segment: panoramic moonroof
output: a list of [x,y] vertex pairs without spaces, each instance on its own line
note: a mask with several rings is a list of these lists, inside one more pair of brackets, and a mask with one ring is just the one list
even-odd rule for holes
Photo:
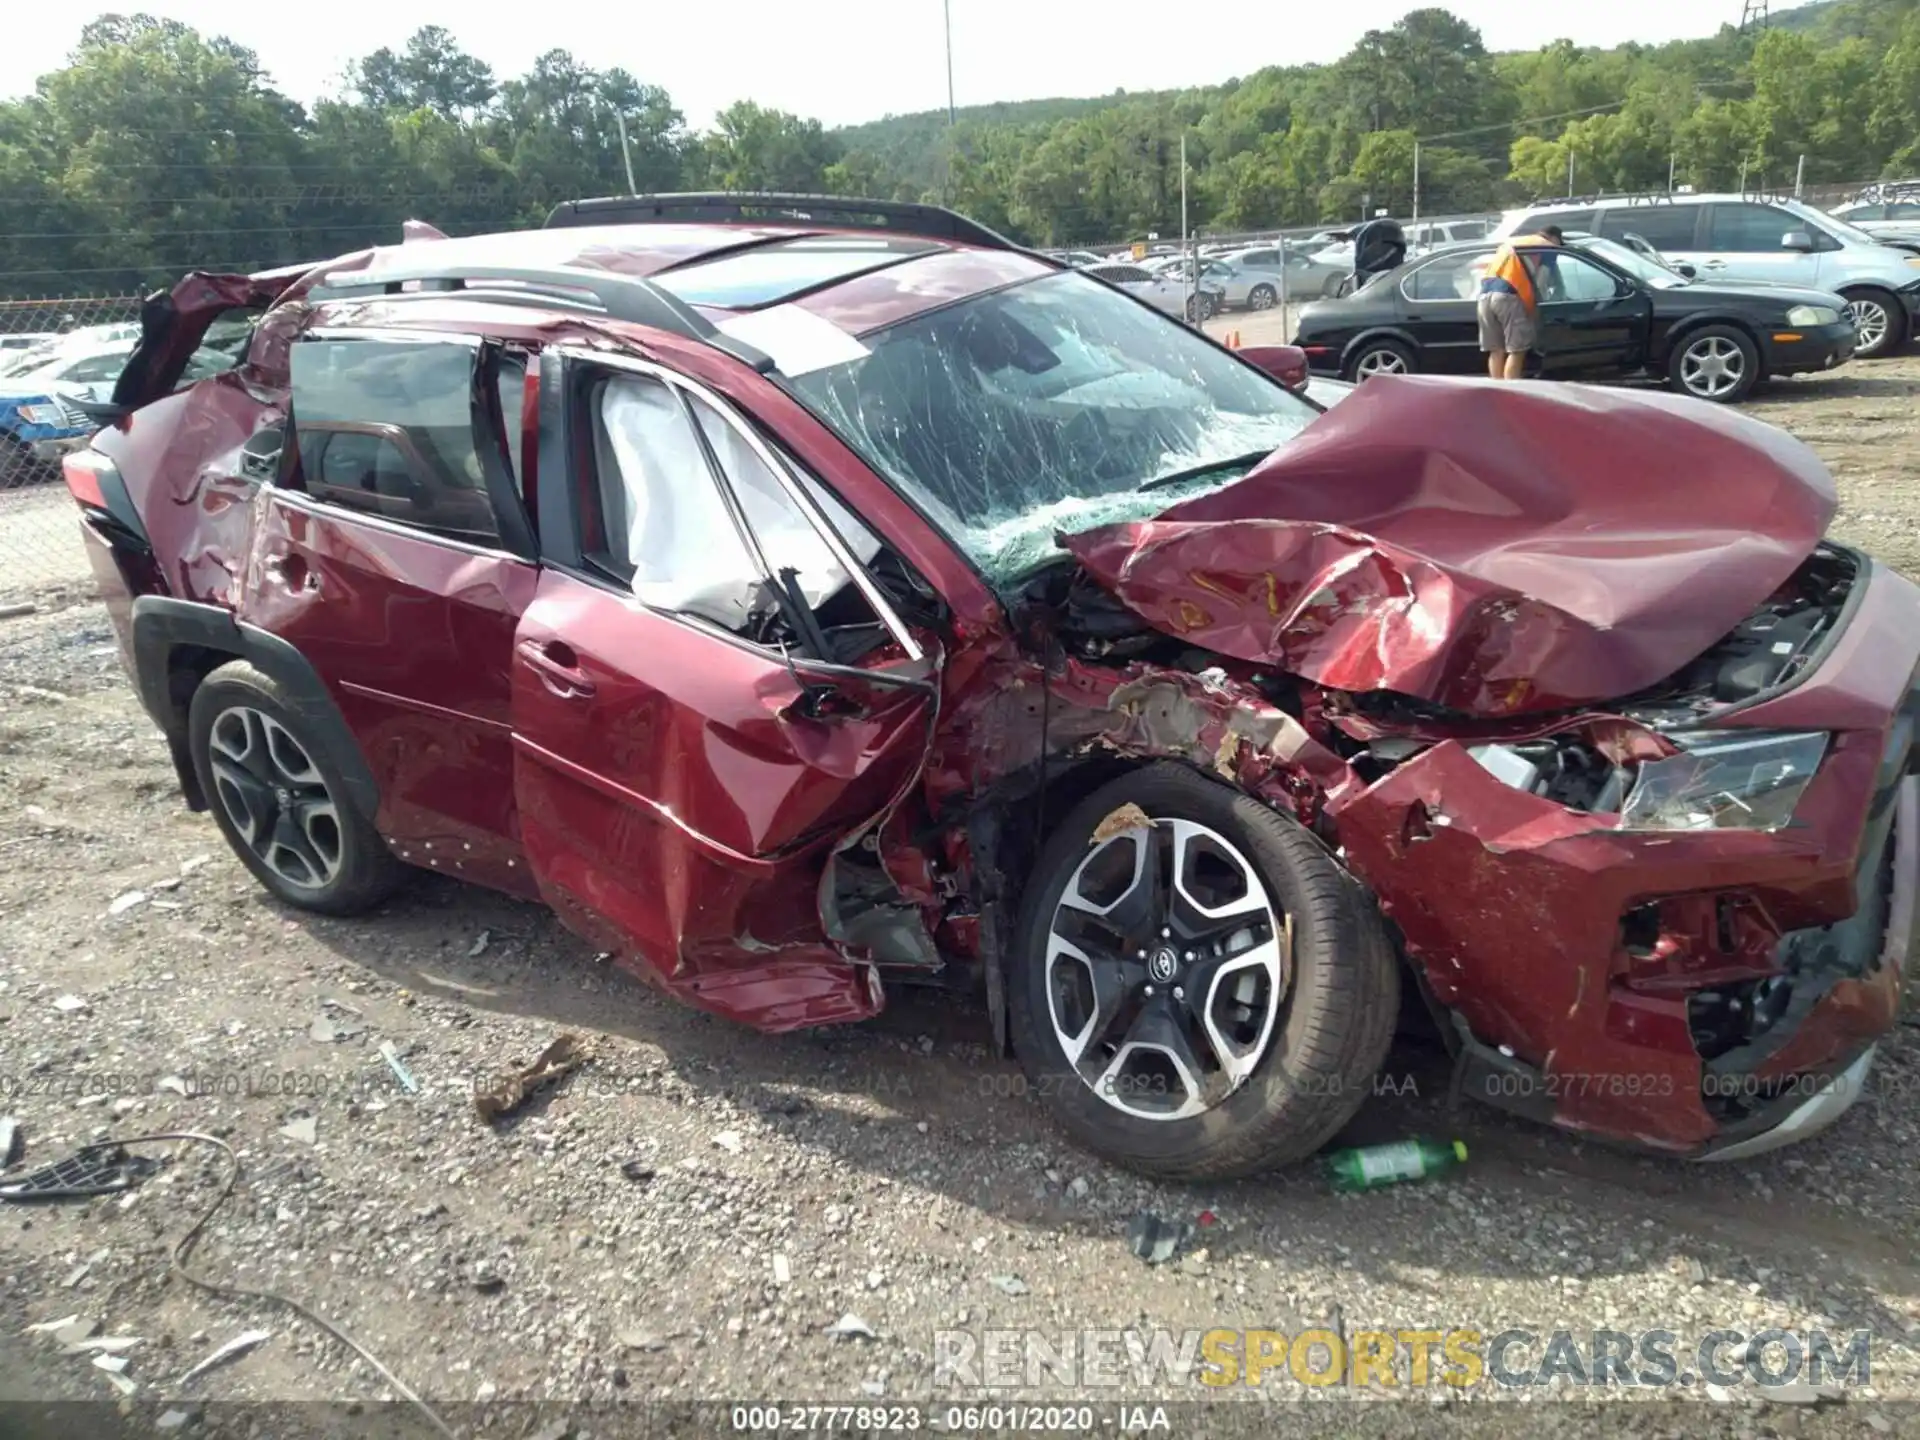
[[778,242],[681,266],[654,276],[653,282],[687,303],[733,309],[749,309],[777,303],[797,293],[941,248],[919,237],[875,236],[810,237]]

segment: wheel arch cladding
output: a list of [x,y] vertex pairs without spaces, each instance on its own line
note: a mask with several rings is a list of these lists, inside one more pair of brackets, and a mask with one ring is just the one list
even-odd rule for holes
[[241,622],[221,607],[163,597],[141,596],[132,606],[133,647],[137,685],[142,703],[166,737],[183,791],[192,810],[205,810],[206,802],[187,747],[187,716],[193,693],[206,676],[230,660],[245,660],[280,684],[303,724],[342,777],[349,799],[371,824],[379,811],[379,790],[365,756],[318,673],[293,645],[269,632]]

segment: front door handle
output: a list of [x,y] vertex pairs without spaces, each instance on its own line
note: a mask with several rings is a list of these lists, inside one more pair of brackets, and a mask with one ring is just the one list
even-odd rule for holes
[[518,653],[552,693],[563,699],[583,699],[592,697],[596,691],[595,684],[579,665],[576,654],[563,642],[555,640],[544,641],[524,640],[516,648]]

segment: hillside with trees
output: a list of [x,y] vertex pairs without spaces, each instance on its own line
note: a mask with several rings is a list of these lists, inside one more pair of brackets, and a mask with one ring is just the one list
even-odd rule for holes
[[703,131],[690,127],[662,83],[553,49],[517,78],[499,79],[440,26],[358,61],[346,92],[305,107],[279,93],[251,50],[171,21],[109,14],[88,25],[67,67],[41,78],[33,95],[0,104],[0,292],[15,295],[130,292],[196,268],[251,268],[316,259],[398,239],[400,221],[417,216],[453,233],[537,224],[558,199],[636,188],[778,189],[943,200],[1032,244],[1100,243],[1178,226],[1180,139],[1187,138],[1193,220],[1206,229],[1273,227],[1354,218],[1367,206],[1410,211],[1418,142],[1421,213],[1475,210],[1566,188],[1570,161],[1577,189],[1654,189],[1676,180],[1699,188],[1791,183],[1803,155],[1809,184],[1920,173],[1920,0],[1833,0],[1776,15],[1770,28],[1655,46],[1577,47],[1563,40],[1531,52],[1488,53],[1477,30],[1441,8],[1418,9],[1329,65],[1271,68],[1206,89],[1015,103],[897,117],[840,130],[741,100]]

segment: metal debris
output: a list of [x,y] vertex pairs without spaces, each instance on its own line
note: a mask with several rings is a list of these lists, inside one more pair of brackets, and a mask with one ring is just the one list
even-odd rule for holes
[[401,1061],[397,1049],[391,1041],[382,1041],[379,1047],[380,1054],[406,1093],[417,1094],[420,1088],[418,1083]]
[[88,1009],[88,1003],[85,999],[68,993],[57,998],[53,1002],[54,1008],[63,1013],[74,1013]]
[[[66,1343],[66,1348],[72,1353],[96,1353],[112,1355],[121,1355],[144,1342],[142,1337],[118,1335],[108,1336],[97,1336]],[[94,1326],[94,1322],[85,1322],[91,1330]],[[60,1335],[56,1334],[55,1339],[61,1339]]]
[[0,1200],[20,1203],[113,1194],[128,1190],[159,1168],[159,1161],[131,1154],[117,1143],[109,1142],[82,1147],[70,1156],[17,1177],[0,1187]]
[[664,1349],[668,1342],[666,1337],[648,1330],[627,1330],[619,1333],[616,1338],[621,1347],[628,1350],[657,1351]]
[[724,1130],[712,1136],[713,1144],[730,1154],[740,1154],[743,1148],[743,1141],[739,1132],[732,1130]]
[[135,889],[121,894],[112,900],[106,912],[110,916],[118,916],[148,901],[147,891]]
[[18,1120],[10,1116],[0,1117],[0,1170],[9,1167],[21,1158],[24,1152],[24,1132]]
[[868,1323],[856,1314],[848,1312],[826,1328],[825,1333],[836,1340],[874,1340],[878,1338],[876,1333]]
[[170,1075],[161,1078],[156,1085],[157,1090],[168,1091],[184,1097],[190,1094],[190,1088],[186,1080],[176,1075]]
[[52,1338],[57,1342],[71,1349],[83,1343],[98,1330],[98,1322],[91,1319],[74,1318],[52,1330]]
[[137,1383],[125,1376],[111,1371],[103,1371],[103,1376],[111,1383],[122,1396],[130,1396],[137,1392],[138,1388]]
[[240,1333],[221,1345],[185,1373],[178,1383],[183,1387],[205,1372],[267,1341],[272,1333],[264,1330],[248,1330]]
[[475,1108],[483,1119],[491,1122],[518,1109],[536,1089],[564,1076],[584,1063],[588,1056],[575,1035],[563,1034],[550,1043],[531,1063],[512,1075],[506,1077],[491,1089],[477,1093],[474,1098]]
[[317,1143],[317,1116],[302,1116],[280,1127],[279,1133],[298,1142],[310,1145]]
[[476,958],[485,952],[488,947],[490,939],[490,930],[481,930],[466,952],[469,958]]
[[[23,1333],[53,1333],[81,1322],[80,1316],[76,1314],[54,1320],[32,1323],[24,1327]],[[93,1322],[85,1322],[88,1326],[88,1334],[95,1327]]]
[[1029,1288],[1024,1281],[1017,1276],[1009,1274],[990,1275],[988,1282],[1007,1295],[1016,1297],[1028,1294]]
[[113,1374],[123,1373],[129,1362],[127,1357],[123,1355],[105,1354],[97,1354],[92,1358],[92,1363],[95,1367]]
[[1127,1234],[1131,1252],[1150,1265],[1160,1265],[1172,1260],[1193,1239],[1195,1232],[1193,1225],[1183,1220],[1167,1220],[1148,1211],[1140,1211],[1130,1223]]

